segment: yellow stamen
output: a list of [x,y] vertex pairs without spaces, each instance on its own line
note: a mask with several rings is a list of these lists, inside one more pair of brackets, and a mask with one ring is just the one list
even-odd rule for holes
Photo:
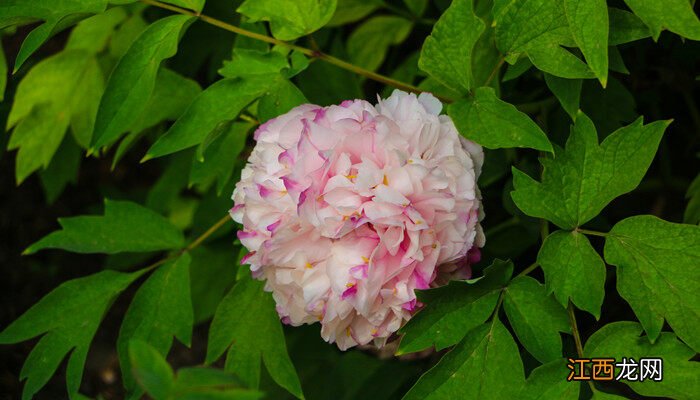
[[283,195],[284,195],[288,193],[288,192],[286,189],[279,192]]
[[351,336],[351,332],[350,327],[347,327],[346,330],[346,334],[349,338]]
[[407,162],[408,164],[412,164],[415,162],[411,159],[408,159]]
[[346,178],[350,180],[358,178],[357,177],[357,176],[353,174],[349,174],[351,175],[346,175]]
[[438,243],[433,243],[432,246],[433,249],[436,249],[438,247],[437,244]]
[[306,261],[305,268],[310,269],[314,268],[313,267],[313,265],[311,263],[307,262]]
[[362,257],[363,262],[368,264],[370,260],[366,257],[362,256],[361,259]]
[[355,286],[355,283],[347,283],[346,286],[347,288],[351,288]]
[[415,225],[419,225],[423,224],[423,221],[421,220],[416,220],[415,223]]
[[383,182],[382,182],[383,184],[388,186],[389,184],[388,180],[385,174],[383,177]]
[[371,331],[371,335],[376,335],[378,332],[379,331],[375,328],[374,327]]

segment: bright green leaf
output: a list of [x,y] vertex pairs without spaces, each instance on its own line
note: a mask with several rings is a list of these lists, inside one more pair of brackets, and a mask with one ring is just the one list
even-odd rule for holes
[[401,17],[384,15],[371,18],[354,30],[347,40],[347,50],[350,61],[357,66],[373,71],[379,68],[383,62],[390,46],[400,44],[407,38],[411,31],[412,25],[411,21]]
[[163,2],[171,4],[198,12],[201,12],[205,4],[205,0],[163,0]]
[[319,29],[329,22],[336,9],[336,0],[247,0],[236,10],[249,18],[253,22],[264,20],[270,22],[272,34],[277,38],[283,40],[293,40],[311,33]]
[[131,303],[121,326],[117,343],[121,369],[125,387],[131,391],[135,388],[131,373],[131,366],[128,351],[130,341],[141,340],[147,343],[164,357],[168,355],[174,336],[184,344],[189,346],[191,341],[193,322],[193,311],[190,292],[190,256],[186,253],[177,259],[158,268],[139,289]]
[[566,380],[567,363],[565,359],[559,358],[540,366],[532,371],[517,398],[524,400],[561,400],[578,399],[581,384],[574,381],[570,382]]
[[286,113],[295,107],[309,102],[296,85],[287,79],[281,79],[276,86],[271,89],[269,93],[263,96],[258,103],[258,119],[262,123]]
[[617,288],[622,297],[629,303],[642,324],[652,342],[658,337],[665,319],[677,335],[695,350],[700,350],[700,274],[698,268],[700,258],[700,226],[670,223],[649,215],[630,217],[616,224],[606,238],[605,249],[605,258],[608,263],[617,266]]
[[79,166],[82,158],[81,149],[71,139],[66,138],[60,146],[48,167],[39,173],[40,180],[46,196],[47,203],[54,203],[63,191],[67,184],[71,183],[76,184]]
[[219,358],[229,348],[226,363],[226,370],[234,372],[252,388],[257,388],[260,380],[261,359],[273,380],[298,398],[303,399],[302,389],[297,374],[289,357],[280,321],[275,309],[275,305],[271,295],[263,290],[264,283],[250,278],[238,282],[222,301],[217,310],[210,329],[206,360],[209,364]]
[[174,374],[172,369],[160,352],[146,342],[138,339],[136,339],[128,343],[128,351],[129,361],[132,367],[131,372],[141,388],[147,392],[154,400],[164,400],[168,399],[174,384]]
[[483,323],[491,314],[496,305],[501,290],[506,285],[512,274],[513,266],[510,261],[497,260],[486,269],[483,278],[474,283],[459,281],[453,281],[443,287],[420,292],[419,297],[420,301],[426,304],[425,308],[416,314],[400,331],[403,335],[397,353],[401,354],[420,351],[435,345],[435,349],[440,350],[457,343],[472,329]]
[[423,399],[477,399],[486,398],[505,399],[516,398],[524,381],[523,367],[517,345],[508,331],[498,319],[494,318],[491,322],[477,327],[469,332],[459,344],[442,358],[439,363],[422,376],[404,397],[404,400]]
[[554,292],[555,297],[563,306],[567,307],[569,299],[578,307],[589,312],[599,318],[605,291],[604,287],[606,275],[605,266],[601,258],[593,248],[585,235],[575,231],[555,231],[546,238],[538,254],[538,261],[545,273],[545,281],[548,293]]
[[351,23],[362,19],[374,11],[381,6],[381,1],[377,0],[338,0],[336,9],[331,19],[326,26],[330,27],[339,26]]
[[515,191],[510,194],[518,207],[529,216],[544,218],[565,229],[572,229],[580,226],[599,214],[604,207],[615,198],[636,188],[646,172],[653,159],[664,131],[671,121],[658,121],[645,125],[641,117],[633,123],[614,132],[599,145],[596,130],[589,118],[579,111],[566,144],[566,149],[556,148],[554,157],[547,157],[539,159],[543,166],[542,181],[538,182],[519,170],[513,169]]
[[545,81],[547,86],[557,98],[565,111],[570,115],[572,119],[575,119],[578,112],[582,86],[582,80],[578,79],[569,79],[561,78],[545,73],[544,75]]
[[474,46],[484,29],[484,23],[474,14],[472,0],[455,0],[440,18],[433,28],[431,35],[427,37],[423,45],[419,61],[419,67],[446,86],[459,92],[466,93],[471,89],[473,80],[471,66]]
[[96,59],[84,50],[66,50],[44,60],[31,69],[19,84],[7,125],[8,129],[14,127],[14,131],[8,145],[8,149],[19,149],[16,161],[16,181],[20,183],[33,172],[42,167],[46,169],[60,144],[68,127],[71,126],[78,143],[83,143],[89,134],[96,111],[95,105],[98,101],[103,83],[103,76]]
[[39,20],[45,22],[28,34],[22,45],[15,61],[15,71],[17,71],[21,66],[47,39],[83,18],[88,14],[102,13],[107,5],[107,0],[3,0],[0,4],[0,29],[18,24],[24,24]]
[[568,317],[564,308],[553,298],[548,295],[544,286],[531,277],[523,276],[510,282],[504,293],[504,307],[509,320],[517,336],[527,350],[541,362],[546,363],[556,359],[562,357],[562,344],[559,332],[570,332]]
[[184,240],[182,233],[168,222],[164,217],[140,205],[126,201],[113,201],[105,199],[105,216],[83,216],[58,219],[62,229],[51,233],[27,248],[24,254],[30,254],[42,249],[51,248],[57,248],[79,253],[97,253],[144,252],[160,250],[175,249],[183,246]]
[[489,87],[476,88],[474,96],[456,102],[448,106],[448,113],[452,118],[459,132],[464,136],[488,148],[506,148],[519,147],[530,148],[552,152],[552,147],[544,132],[526,115],[519,111],[512,105],[499,99],[493,89]]
[[[608,324],[593,334],[587,341],[584,348],[584,356],[592,358],[599,357],[608,357],[615,358],[617,362],[621,362],[623,357],[628,359],[633,358],[638,364],[641,358],[663,358],[663,370],[662,381],[655,381],[646,379],[642,382],[622,381],[632,388],[636,392],[645,396],[671,398],[681,400],[688,400],[697,399],[700,395],[700,363],[691,360],[697,353],[680,342],[674,334],[669,332],[662,332],[653,345],[648,337],[640,336],[642,329],[639,323],[628,321],[621,321]],[[616,366],[616,377],[622,369]]]
[[581,50],[589,66],[604,87],[606,87],[608,71],[608,38],[609,24],[608,11],[606,0],[566,0],[563,2],[567,20],[569,24],[570,31],[576,43]]
[[159,157],[179,151],[202,143],[210,132],[211,132],[221,123],[233,120],[247,106],[256,99],[269,91],[282,78],[278,76],[269,76],[251,77],[246,79],[234,78],[224,79],[216,82],[197,96],[183,114],[172,126],[148,151],[146,159]]
[[232,60],[224,62],[223,67],[219,70],[219,74],[226,78],[231,78],[273,74],[280,73],[282,69],[287,68],[289,64],[285,55],[276,51],[270,51],[266,52],[248,49],[241,49],[235,48],[233,52]]
[[71,32],[66,45],[66,49],[80,49],[88,51],[94,54],[98,53],[105,49],[116,27],[124,21],[128,16],[125,10],[119,7],[114,7],[102,13],[86,19],[77,24]]
[[121,292],[144,272],[122,273],[106,270],[93,275],[65,282],[48,294],[0,333],[0,343],[5,344],[21,342],[43,334],[26,360],[20,375],[21,380],[27,378],[23,391],[23,399],[30,399],[52,376],[65,356],[70,352],[66,374],[68,392],[71,398],[77,397],[85,362],[90,344],[101,321],[110,305]]
[[695,13],[691,4],[688,0],[666,0],[662,1],[654,0],[625,0],[625,2],[636,15],[651,29],[654,40],[657,40],[662,30],[665,29],[687,38],[694,40],[700,40],[700,21]]
[[192,17],[181,15],[174,15],[157,21],[148,27],[134,42],[117,64],[111,74],[99,107],[95,124],[95,131],[92,140],[92,148],[97,149],[112,143],[128,130],[142,112],[151,97],[155,87],[160,63],[176,54],[178,42],[186,27],[193,21]]

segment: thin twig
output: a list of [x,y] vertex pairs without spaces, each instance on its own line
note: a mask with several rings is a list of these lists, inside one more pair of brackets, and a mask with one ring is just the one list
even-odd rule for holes
[[589,235],[605,237],[609,235],[609,233],[602,232],[584,229],[580,228],[576,228],[576,232],[577,231],[581,233]]
[[[567,310],[575,342],[577,353],[580,359],[584,358],[583,348],[575,316],[574,309],[572,302],[569,299]],[[588,383],[592,391],[596,390],[592,382],[588,380]]]

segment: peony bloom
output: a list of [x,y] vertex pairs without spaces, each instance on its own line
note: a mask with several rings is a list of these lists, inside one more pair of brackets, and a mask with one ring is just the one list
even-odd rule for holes
[[322,338],[343,350],[372,342],[379,347],[409,319],[418,307],[415,290],[443,285],[450,280],[470,277],[470,264],[477,261],[484,238],[479,222],[481,218],[480,195],[476,184],[483,161],[483,152],[480,146],[459,136],[450,118],[439,114],[443,105],[434,97],[425,93],[418,96],[395,90],[391,96],[374,106],[358,99],[327,107],[302,105],[260,126],[253,136],[257,142],[233,194],[235,205],[231,211],[232,218],[244,226],[237,236],[249,252],[242,262],[250,265],[254,277],[266,280],[266,289],[272,292],[282,322],[296,326],[320,321]]

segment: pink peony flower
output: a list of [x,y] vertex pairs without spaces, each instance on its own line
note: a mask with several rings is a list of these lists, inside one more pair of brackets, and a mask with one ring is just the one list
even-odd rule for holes
[[483,152],[480,146],[459,136],[450,118],[440,114],[442,104],[430,94],[415,95],[395,90],[391,96],[374,106],[358,99],[327,107],[305,104],[260,126],[254,136],[257,142],[233,194],[235,205],[231,211],[232,218],[244,226],[237,236],[250,252],[243,261],[250,265],[254,277],[266,280],[266,289],[272,292],[282,321],[295,326],[321,321],[321,337],[343,349],[372,342],[379,347],[410,318],[420,305],[414,290],[444,285],[452,278],[465,279],[471,275],[470,264],[478,260],[484,237],[479,222],[482,217],[479,191],[476,185],[483,161]]

